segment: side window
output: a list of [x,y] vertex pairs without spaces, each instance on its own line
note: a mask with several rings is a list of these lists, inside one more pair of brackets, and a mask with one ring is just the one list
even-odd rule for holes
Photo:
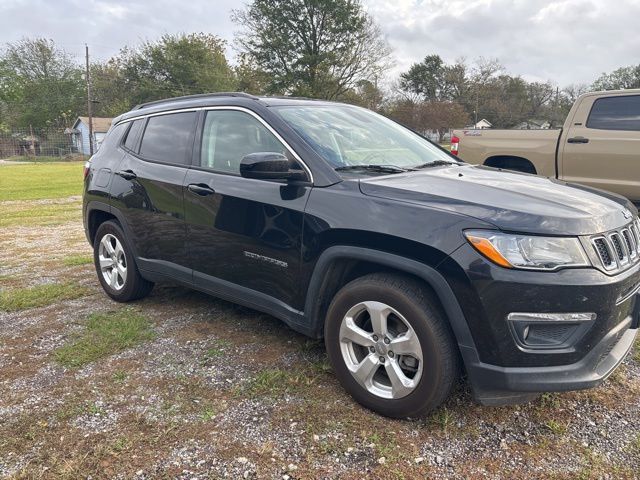
[[587,128],[613,130],[640,131],[640,96],[626,96],[608,97],[597,99],[593,105],[586,124]]
[[140,155],[150,160],[176,164],[186,164],[190,163],[191,150],[197,112],[180,113],[161,115],[149,117],[148,122],[143,134],[140,149]]
[[263,124],[248,113],[230,110],[213,110],[207,112],[205,120],[202,138],[201,159],[200,166],[219,171],[234,174],[240,174],[239,166],[243,157],[251,153],[268,152],[275,152],[284,154],[290,157],[285,147]]
[[145,119],[139,119],[131,122],[131,126],[128,131],[125,139],[123,144],[125,148],[132,151],[136,151],[138,137],[141,130],[144,124]]
[[100,147],[105,149],[105,151],[117,146],[124,132],[127,129],[128,125],[127,123],[122,123],[111,127],[104,138]]

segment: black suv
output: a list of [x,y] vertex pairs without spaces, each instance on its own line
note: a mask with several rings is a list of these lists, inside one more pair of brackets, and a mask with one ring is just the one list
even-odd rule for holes
[[640,284],[640,233],[636,207],[620,196],[536,176],[467,165],[417,134],[366,109],[330,102],[283,98],[262,98],[235,93],[184,97],[141,105],[115,119],[103,145],[86,166],[83,213],[87,238],[93,246],[97,275],[107,295],[120,302],[147,296],[155,281],[170,280],[279,317],[294,330],[324,341],[337,378],[359,403],[387,416],[417,417],[441,404],[461,373],[465,372],[477,401],[494,405],[528,400],[540,392],[595,387],[611,374],[632,347],[638,329],[637,294]]

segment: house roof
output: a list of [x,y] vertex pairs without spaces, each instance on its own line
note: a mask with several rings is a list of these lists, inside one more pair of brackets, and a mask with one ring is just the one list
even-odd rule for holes
[[[106,133],[109,129],[112,123],[113,118],[105,117],[92,117],[93,132]],[[73,126],[74,130],[77,126],[81,122],[88,126],[89,122],[88,117],[80,116],[76,121]]]

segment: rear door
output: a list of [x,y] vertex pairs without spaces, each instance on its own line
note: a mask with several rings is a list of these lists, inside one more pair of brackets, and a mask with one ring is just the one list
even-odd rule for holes
[[618,193],[636,201],[640,201],[640,95],[616,95],[611,97],[593,96],[584,97],[577,109],[568,129],[563,135],[560,147],[561,160],[561,179],[584,184]]
[[200,139],[197,143],[200,151],[196,156],[194,167],[188,172],[185,182],[185,209],[191,264],[194,270],[194,281],[204,287],[216,288],[222,281],[225,285],[229,282],[270,296],[290,305],[297,289],[301,252],[304,208],[310,191],[311,185],[290,185],[284,182],[241,178],[239,168],[241,159],[247,154],[262,152],[276,152],[288,155],[295,169],[296,161],[292,154],[264,121],[251,112],[235,109],[212,109],[205,112]]
[[119,167],[112,190],[112,202],[125,216],[130,239],[138,257],[139,266],[144,269],[176,276],[185,281],[191,281],[191,271],[187,264],[186,229],[184,217],[183,183],[191,161],[195,127],[198,115],[197,111],[161,114],[134,121],[124,142],[127,152]]

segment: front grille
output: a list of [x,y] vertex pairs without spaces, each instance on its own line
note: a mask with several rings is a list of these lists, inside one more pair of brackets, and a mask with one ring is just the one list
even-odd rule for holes
[[620,240],[620,236],[617,232],[610,234],[610,239],[615,251],[617,258],[620,263],[626,263],[628,260],[628,256],[625,249],[624,249],[621,241]]
[[630,258],[635,258],[637,254],[637,246],[630,229],[626,228],[622,230],[622,235],[625,241]]
[[637,219],[625,227],[592,237],[591,242],[604,270],[615,272],[621,270],[631,264],[637,263],[640,259],[640,225]]

